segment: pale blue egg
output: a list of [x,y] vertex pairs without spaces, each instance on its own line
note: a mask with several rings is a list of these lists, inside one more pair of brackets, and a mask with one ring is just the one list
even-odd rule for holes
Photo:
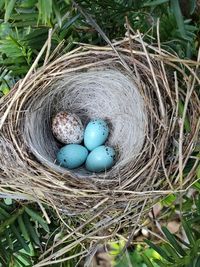
[[91,151],[87,158],[86,163],[86,169],[93,172],[101,172],[109,169],[113,166],[115,159],[115,152],[113,148],[108,146],[100,146]]
[[81,166],[86,160],[86,159],[88,155],[88,150],[83,146],[76,144],[68,144],[70,145],[66,145],[59,150],[57,154],[57,158],[58,164],[59,164],[63,167],[70,169],[74,169]]
[[94,119],[89,122],[85,129],[84,136],[84,144],[88,150],[92,151],[92,150],[101,145],[103,145],[108,137],[109,132],[109,128],[107,124],[104,120],[100,119]]

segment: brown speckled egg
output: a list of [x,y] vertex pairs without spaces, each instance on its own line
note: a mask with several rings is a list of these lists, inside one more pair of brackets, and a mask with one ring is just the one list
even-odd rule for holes
[[81,121],[79,117],[75,114],[62,111],[57,114],[56,115],[53,119],[52,122],[52,130],[53,134],[57,140],[65,144],[70,144],[75,143],[73,144],[78,144],[82,142],[84,133],[84,129]]

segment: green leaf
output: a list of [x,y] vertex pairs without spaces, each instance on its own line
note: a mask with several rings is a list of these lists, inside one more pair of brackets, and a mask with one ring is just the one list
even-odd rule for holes
[[53,4],[52,2],[53,6],[53,10],[56,16],[57,22],[60,28],[61,28],[62,24],[62,16],[59,9],[59,5],[57,4],[57,0],[53,0]]
[[37,21],[36,20],[38,16],[38,13],[31,13],[31,15],[29,14],[23,14],[19,13],[21,14],[13,14],[11,15],[11,19],[19,21],[27,21],[35,19],[35,24],[37,24]]
[[156,0],[154,1],[148,2],[143,5],[145,7],[156,6],[162,4],[167,3],[170,1],[168,0]]
[[11,226],[19,216],[21,214],[24,212],[24,208],[20,208],[22,209],[18,209],[17,212],[16,212],[13,214],[3,222],[0,226],[0,234],[2,234],[5,230],[7,227],[7,226]]
[[[0,239],[0,253],[1,251],[0,256],[3,261],[7,260],[6,261],[10,260],[9,259],[9,256],[8,251],[2,243],[1,237]],[[2,265],[5,266],[7,265]]]
[[197,214],[200,215],[200,195],[198,195],[198,197],[196,201]]
[[155,250],[158,254],[169,262],[174,263],[174,260],[170,257],[169,257],[165,251],[161,248],[157,246],[150,241],[146,239],[145,241],[151,248]]
[[143,253],[142,257],[144,261],[147,266],[148,267],[154,267],[154,266],[148,257],[144,254]]
[[[197,168],[197,172],[196,170],[197,175],[197,179],[200,179],[200,163]],[[200,158],[200,155],[199,156]]]
[[23,48],[22,44],[20,44],[19,40],[16,39],[12,36],[10,36],[6,39],[0,40],[0,47],[1,53],[5,53],[7,57],[12,59],[14,60],[13,63],[16,64],[16,63],[15,59],[18,58],[23,57],[25,62],[25,58],[23,52]]
[[23,253],[19,251],[16,256],[16,258],[20,259],[25,265],[26,267],[27,265],[28,263],[28,266],[33,266],[33,264],[31,260],[31,255]]
[[26,8],[33,8],[34,6],[37,2],[37,0],[23,0],[22,2],[21,0],[20,7],[28,9]]
[[5,218],[5,216],[0,213],[0,221],[3,221]]
[[157,265],[156,267],[165,267],[174,266],[174,264],[170,263],[168,263],[168,261],[166,266],[166,262],[164,262],[160,260],[154,259],[156,260],[154,260]]
[[36,40],[34,39],[38,38],[37,42],[38,41],[39,41],[44,35],[46,39],[48,36],[48,28],[44,27],[46,28],[39,29],[41,28],[33,30],[32,32],[25,36],[24,41]]
[[185,30],[184,22],[180,7],[179,2],[179,0],[170,0],[171,7],[176,19],[177,25],[179,30],[182,37],[184,38],[186,37]]
[[45,231],[49,233],[49,228],[46,222],[39,214],[27,207],[25,207],[25,210],[27,214],[31,216],[33,220],[38,222],[42,227]]
[[167,252],[168,255],[174,259],[174,261],[178,261],[176,260],[181,258],[180,257],[177,253],[176,251],[170,244],[166,243],[163,245],[163,249]]
[[2,86],[1,84],[0,89],[0,91],[5,95],[6,95],[10,92],[10,88],[6,85],[7,86]]
[[200,257],[199,255],[196,261],[196,263],[194,267],[199,267],[200,265]]
[[[6,263],[5,255],[2,256],[0,253],[0,261],[1,265],[0,266],[3,266],[1,267],[6,266],[7,262]],[[0,248],[1,250],[1,246]],[[2,252],[2,254],[3,254],[3,253]]]
[[36,27],[34,26],[38,23],[34,20],[27,20],[25,21],[17,21],[11,24],[14,25],[12,26],[19,28],[23,28],[23,29],[27,27]]
[[8,21],[13,10],[16,0],[9,0],[7,7],[6,5],[4,20],[6,23]]
[[197,5],[197,1],[195,0],[190,0],[190,14],[191,16],[194,12]]
[[15,256],[15,264],[18,264],[19,267],[26,267],[26,263],[25,265],[24,262],[17,256]]
[[22,215],[21,214],[18,218],[18,221],[19,227],[23,235],[25,240],[30,241],[30,238],[28,232],[24,223]]
[[38,0],[38,4],[39,16],[39,20],[40,20],[45,24],[50,24],[50,19],[52,12],[52,0]]
[[8,245],[11,250],[13,250],[13,242],[10,236],[11,234],[10,230],[8,227],[5,231],[5,235],[7,242]]
[[191,249],[191,245],[178,236],[176,236],[176,239],[182,244],[186,247],[190,249]]
[[11,207],[7,205],[3,202],[0,201],[0,207],[4,210],[6,211],[6,214],[8,214],[9,217],[9,213],[7,213],[8,212],[9,212],[13,209]]
[[31,238],[34,242],[36,245],[40,246],[40,241],[38,236],[35,230],[30,221],[30,219],[27,214],[23,214],[23,218],[26,226]]
[[193,234],[192,229],[185,220],[182,220],[182,225],[186,234],[187,237],[190,243],[190,245],[194,246],[195,242],[195,240]]
[[22,237],[18,231],[18,229],[14,226],[16,225],[11,225],[10,227],[12,232],[14,233],[17,239],[21,245],[24,250],[29,253],[30,253],[30,249],[28,245]]
[[5,218],[9,218],[10,216],[10,215],[6,210],[5,212],[4,208],[0,207],[0,214]]
[[171,194],[167,196],[162,200],[162,204],[166,206],[171,206],[176,199],[177,198],[176,195],[172,194]]
[[168,229],[167,228],[163,226],[162,229],[162,230],[164,233],[169,242],[176,250],[181,256],[185,256],[186,254],[186,252],[185,252],[177,241],[174,235],[170,233]]
[[33,31],[24,38],[24,41],[27,42],[28,46],[32,48],[33,50],[36,49],[40,50],[45,42],[48,36],[48,28],[44,28],[40,29],[37,29]]
[[4,0],[0,0],[0,9],[2,9],[5,4],[5,1]]
[[[190,224],[194,223],[198,223],[200,220],[200,215],[199,214],[195,214],[195,216],[194,216],[188,220],[188,223],[192,223]],[[194,230],[194,229],[193,228],[193,230]]]

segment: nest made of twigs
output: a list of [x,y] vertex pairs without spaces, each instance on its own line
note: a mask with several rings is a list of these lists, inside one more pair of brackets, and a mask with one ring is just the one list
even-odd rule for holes
[[[0,145],[1,195],[24,199],[29,199],[47,203],[68,215],[78,215],[79,220],[83,222],[83,226],[73,233],[81,232],[86,236],[78,235],[71,246],[67,246],[63,253],[92,236],[96,240],[109,238],[122,229],[125,233],[129,228],[137,224],[141,214],[152,201],[162,195],[185,189],[195,180],[195,171],[199,160],[192,154],[198,139],[200,106],[195,87],[200,85],[197,73],[198,63],[194,61],[182,60],[171,54],[156,47],[145,44],[140,36],[131,40],[127,39],[115,44],[115,51],[108,47],[83,46],[50,62],[46,61],[44,66],[36,71],[30,72],[23,80],[19,81],[8,95],[1,100],[0,114],[1,118],[1,128]],[[109,121],[112,131],[108,142],[118,150],[118,157],[115,166],[109,171],[100,175],[88,173],[83,169],[71,171],[59,167],[55,162],[55,154],[59,147],[51,132],[51,121],[53,114],[63,109],[72,111],[80,116],[84,124],[91,118],[96,117],[104,118]],[[184,169],[191,158],[193,166],[189,172],[184,173]],[[51,254],[47,260],[63,254]]]

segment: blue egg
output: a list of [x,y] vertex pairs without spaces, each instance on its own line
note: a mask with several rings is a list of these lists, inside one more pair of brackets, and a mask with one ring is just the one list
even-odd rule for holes
[[88,150],[83,146],[76,144],[68,144],[70,145],[66,145],[59,150],[57,154],[57,160],[59,164],[63,167],[70,169],[74,169],[81,166],[86,160],[86,159],[88,155]]
[[86,169],[93,172],[101,172],[109,169],[113,166],[115,158],[115,152],[113,148],[108,146],[100,146],[91,151],[87,158],[86,163]]
[[107,138],[108,138],[109,130],[107,123],[104,120],[100,119],[94,119],[89,122],[85,129],[84,136],[84,144],[88,150],[92,151],[94,149],[99,146],[104,144]]

